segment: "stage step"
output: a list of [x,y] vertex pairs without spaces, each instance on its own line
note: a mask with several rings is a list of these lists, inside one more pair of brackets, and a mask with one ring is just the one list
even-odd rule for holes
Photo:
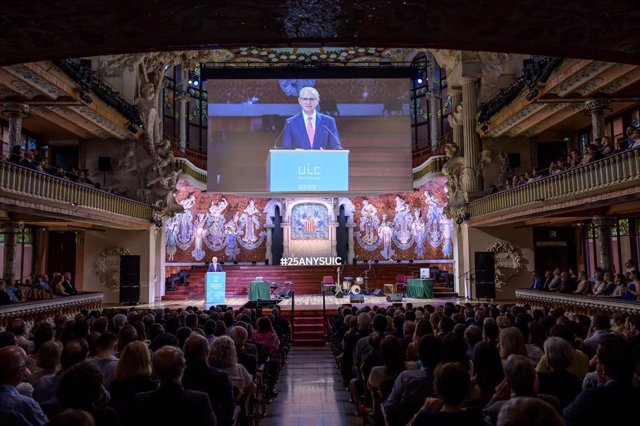
[[296,316],[294,324],[294,338],[293,342],[294,346],[324,346],[325,344],[324,325],[322,316]]

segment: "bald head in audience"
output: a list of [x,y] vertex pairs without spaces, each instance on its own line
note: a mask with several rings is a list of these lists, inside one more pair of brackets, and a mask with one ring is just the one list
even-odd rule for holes
[[0,349],[0,384],[3,385],[16,386],[28,377],[29,373],[28,367],[28,359],[27,355],[23,349],[16,345],[11,346],[7,346]]

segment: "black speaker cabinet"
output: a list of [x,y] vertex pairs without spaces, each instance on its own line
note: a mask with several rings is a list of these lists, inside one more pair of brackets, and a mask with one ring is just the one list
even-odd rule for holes
[[395,293],[391,294],[388,294],[386,298],[387,302],[402,302],[403,298],[403,294],[401,293]]
[[98,159],[98,170],[101,172],[108,172],[112,171],[111,161],[111,157],[107,156],[99,156]]
[[140,255],[128,255],[126,256],[121,256],[120,263],[120,303],[134,305],[140,303]]
[[495,299],[495,261],[493,252],[475,252],[475,276],[476,298],[484,298]]

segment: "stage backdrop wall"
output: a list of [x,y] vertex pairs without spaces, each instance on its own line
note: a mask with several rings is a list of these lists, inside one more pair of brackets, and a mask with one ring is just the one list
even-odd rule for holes
[[275,203],[293,206],[289,217],[283,217],[283,229],[290,234],[284,238],[289,244],[289,255],[302,256],[327,256],[334,251],[335,235],[331,235],[340,206],[344,205],[348,223],[354,227],[352,244],[356,260],[453,260],[452,221],[442,213],[446,202],[446,178],[436,178],[428,181],[416,191],[412,192],[375,196],[342,198],[305,198],[303,203],[293,198],[271,199],[207,193],[182,180],[178,183],[176,199],[186,210],[165,222],[166,261],[170,263],[193,263],[209,261],[213,255],[226,262],[262,262],[267,258],[268,234],[271,230],[266,226],[272,222],[269,206]]

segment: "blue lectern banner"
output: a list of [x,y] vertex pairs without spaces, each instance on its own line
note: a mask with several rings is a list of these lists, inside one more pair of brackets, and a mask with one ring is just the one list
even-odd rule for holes
[[274,192],[306,192],[349,191],[349,150],[271,150],[267,169],[269,186],[268,190]]
[[226,272],[207,272],[205,279],[205,303],[207,304],[216,305],[225,304]]

